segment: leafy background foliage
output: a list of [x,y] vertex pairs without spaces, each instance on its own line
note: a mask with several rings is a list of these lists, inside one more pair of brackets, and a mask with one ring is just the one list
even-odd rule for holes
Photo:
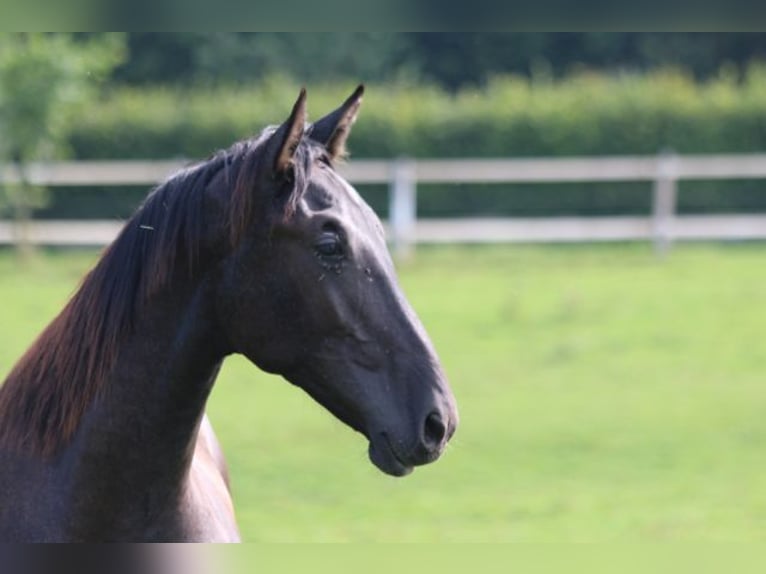
[[[42,113],[5,113],[6,118],[35,117],[43,127],[29,147],[37,157],[69,156],[86,159],[201,158],[284,118],[301,84],[309,87],[310,111],[316,117],[335,106],[361,80],[369,85],[364,107],[350,143],[354,157],[498,157],[653,154],[669,148],[681,153],[752,153],[766,148],[766,66],[766,34],[621,33],[153,33],[5,36],[0,57],[7,60],[14,42],[49,42],[43,57],[57,56],[46,64],[18,63],[16,70],[39,70],[27,82],[49,70],[62,89],[20,89],[17,100],[25,105],[53,98]],[[517,185],[470,187],[470,193],[444,193],[444,187],[421,186],[418,193],[421,216],[490,215],[639,214],[649,210],[649,184]],[[48,207],[35,213],[39,217],[126,217],[147,191],[110,189],[58,190]],[[747,211],[766,208],[761,181],[740,182],[684,182],[679,200],[682,212]],[[383,216],[387,203],[382,185],[360,189]],[[31,140],[7,126],[2,129],[4,142]],[[22,56],[37,57],[33,49]],[[16,82],[0,81],[7,88]]]

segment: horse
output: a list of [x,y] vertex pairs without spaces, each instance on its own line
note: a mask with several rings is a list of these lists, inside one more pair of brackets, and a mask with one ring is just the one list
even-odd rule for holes
[[367,438],[370,461],[385,474],[401,476],[440,457],[458,424],[456,402],[431,341],[400,288],[379,218],[335,168],[345,157],[346,142],[360,107],[364,90],[361,85],[336,109],[312,124],[306,120],[306,89],[301,90],[288,119],[176,173],[152,190],[64,307],[11,371],[0,390],[0,541],[138,542],[161,541],[235,542],[240,540],[224,457],[204,408],[224,358],[237,352],[266,372],[278,374],[307,393],[342,422]]

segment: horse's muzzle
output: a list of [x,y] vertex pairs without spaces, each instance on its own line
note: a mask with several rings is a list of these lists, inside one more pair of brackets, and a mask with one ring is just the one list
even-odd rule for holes
[[369,456],[371,461],[384,473],[394,476],[404,476],[411,473],[415,466],[423,465],[436,461],[444,451],[447,443],[456,431],[457,417],[450,417],[443,415],[437,410],[433,410],[426,417],[414,446],[406,449],[401,442],[393,440],[387,432],[380,432],[370,438]]

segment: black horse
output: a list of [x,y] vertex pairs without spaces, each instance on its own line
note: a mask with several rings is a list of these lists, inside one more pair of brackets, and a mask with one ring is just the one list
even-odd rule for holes
[[368,439],[370,460],[384,472],[399,476],[438,458],[457,425],[456,405],[428,336],[399,289],[379,219],[335,169],[364,93],[361,85],[341,107],[312,125],[306,123],[304,90],[287,121],[177,174],[153,191],[83,282],[77,293],[20,361],[0,389],[0,541],[236,541],[238,536],[223,455],[203,411],[223,358],[232,353],[242,353],[263,370],[283,375]]

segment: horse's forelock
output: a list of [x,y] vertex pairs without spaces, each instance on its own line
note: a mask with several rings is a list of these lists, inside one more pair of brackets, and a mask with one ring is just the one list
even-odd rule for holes
[[275,203],[282,212],[277,214],[280,219],[289,219],[295,212],[308,183],[311,167],[317,146],[304,135],[296,149],[292,161],[293,167],[291,175],[293,179],[288,197],[276,197],[272,194],[279,193],[277,186],[263,186],[269,189],[262,189],[261,184],[269,179],[262,177],[264,173],[268,174],[273,172],[273,167],[268,164],[269,158],[265,152],[265,144],[276,129],[272,126],[266,129],[248,148],[241,158],[235,184],[230,197],[228,211],[229,236],[232,247],[238,246],[254,221],[257,205],[261,202]]

